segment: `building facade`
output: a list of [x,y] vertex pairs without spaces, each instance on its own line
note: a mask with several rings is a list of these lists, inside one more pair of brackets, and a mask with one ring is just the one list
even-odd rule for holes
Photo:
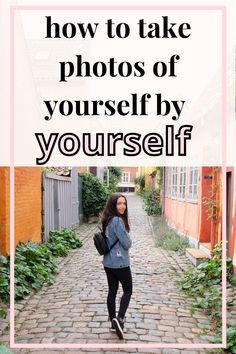
[[[14,172],[15,176],[15,222],[14,239],[15,247],[20,241],[25,242],[30,240],[34,242],[41,242],[42,238],[42,168],[34,167],[30,167],[26,168],[22,167],[17,167]],[[10,174],[9,168],[0,168],[0,189],[1,193],[0,222],[0,252],[5,255],[10,249]]]
[[164,215],[170,226],[177,230],[178,233],[188,237],[190,245],[204,251],[209,255],[212,251],[215,244],[219,243],[221,239],[221,169],[209,167],[164,167]]
[[121,169],[122,173],[121,178],[118,184],[118,191],[121,192],[135,192],[135,186],[136,188],[135,181],[135,180],[139,175],[138,167],[121,167]]
[[235,274],[236,272],[236,183],[235,168],[231,167],[228,167],[227,170],[226,174],[227,196],[226,220],[226,225],[227,247],[227,254],[233,261],[233,266]]

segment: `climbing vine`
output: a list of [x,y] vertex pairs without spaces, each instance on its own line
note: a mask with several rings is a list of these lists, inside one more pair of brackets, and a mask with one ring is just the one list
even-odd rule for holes
[[[207,210],[208,219],[211,219],[216,222],[218,217],[220,208],[219,205],[219,201],[218,203],[216,197],[219,192],[220,187],[220,183],[218,180],[214,187],[213,188],[210,196],[206,197],[203,197],[203,205],[205,205]],[[212,167],[212,171],[210,175],[211,178],[215,178],[213,177],[217,174],[219,167]]]

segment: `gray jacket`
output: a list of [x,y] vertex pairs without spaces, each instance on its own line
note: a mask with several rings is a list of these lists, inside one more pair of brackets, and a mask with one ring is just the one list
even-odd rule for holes
[[125,228],[124,222],[121,217],[114,216],[108,224],[106,228],[106,235],[108,238],[108,244],[110,248],[118,238],[119,240],[115,246],[111,250],[107,255],[103,256],[103,266],[110,268],[121,268],[128,267],[130,264],[129,255],[129,251],[128,251],[132,244],[132,242],[128,233]]

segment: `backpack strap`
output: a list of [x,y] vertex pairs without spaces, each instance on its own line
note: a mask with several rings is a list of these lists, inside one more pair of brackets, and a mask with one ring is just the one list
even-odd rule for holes
[[[107,226],[114,216],[109,216],[107,221],[106,226],[107,228]],[[104,236],[105,236],[105,231],[104,233],[102,227],[98,226],[100,227],[98,227]]]
[[[117,237],[117,239],[112,245],[109,249],[109,251],[118,243],[119,239]],[[110,216],[107,221],[107,226],[108,224],[112,219],[114,216]],[[100,231],[103,233],[102,229],[103,228],[99,227]],[[107,236],[105,234],[102,235]]]
[[117,237],[117,239],[112,245],[109,250],[110,250],[118,243],[119,239]]
[[[117,239],[112,245],[109,250],[110,250],[118,243],[119,239],[117,237]],[[114,216],[110,216],[108,219],[107,224],[108,226],[108,224],[112,219]]]

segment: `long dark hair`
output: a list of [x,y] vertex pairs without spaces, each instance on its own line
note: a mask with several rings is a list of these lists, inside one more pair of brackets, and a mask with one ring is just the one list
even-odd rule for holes
[[[103,212],[102,219],[102,229],[105,234],[105,230],[110,218],[113,216],[117,216],[122,218],[124,222],[127,233],[128,231],[129,233],[130,229],[128,221],[128,212],[127,201],[126,197],[122,194],[118,193],[114,193],[108,200],[105,208]],[[123,197],[125,199],[126,203],[126,209],[124,213],[125,214],[120,214],[117,209],[117,201],[119,197]]]

